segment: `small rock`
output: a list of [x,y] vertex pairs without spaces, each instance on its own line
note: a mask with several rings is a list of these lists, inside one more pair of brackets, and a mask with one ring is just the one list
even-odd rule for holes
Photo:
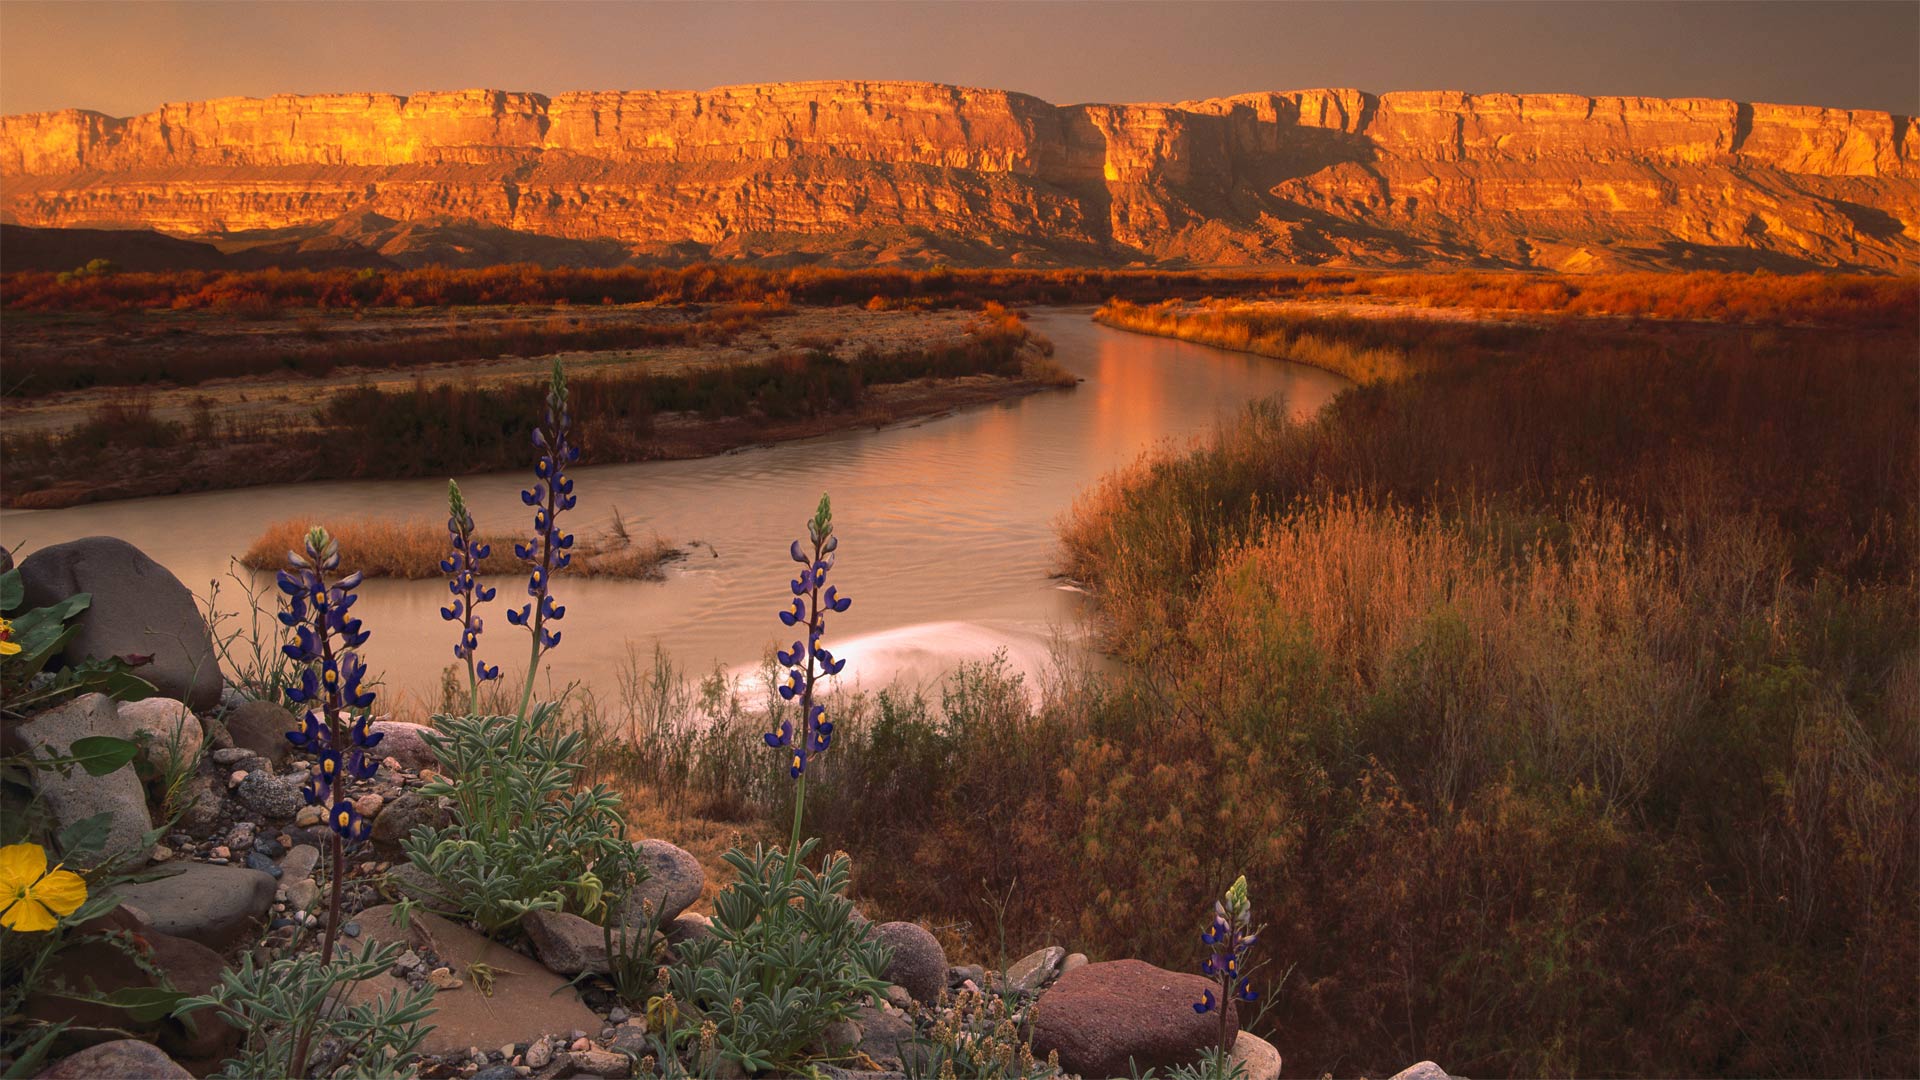
[[821,1049],[831,1056],[838,1057],[845,1056],[861,1044],[864,1034],[860,1025],[849,1020],[843,1020],[830,1024],[823,1032],[820,1039]]
[[272,820],[293,819],[305,804],[303,790],[311,776],[303,770],[276,776],[263,769],[249,774],[241,780],[235,790],[240,801],[255,813]]
[[891,948],[892,954],[882,978],[906,989],[914,999],[924,1004],[932,1004],[947,985],[948,964],[943,948],[930,932],[916,924],[904,922],[882,923],[872,930],[873,937]]
[[380,813],[385,801],[384,797],[376,792],[370,792],[352,801],[357,812],[370,821]]
[[286,709],[270,701],[250,701],[228,711],[221,719],[235,748],[264,760],[269,768],[284,766],[291,756],[292,748],[286,737],[287,733],[302,727],[302,722]]
[[531,1043],[524,1056],[524,1063],[529,1067],[536,1070],[545,1068],[551,1061],[553,1056],[553,1047],[549,1037],[543,1036]]
[[212,858],[220,860],[227,860],[231,858],[231,850],[225,845],[220,845],[213,848],[210,854]]
[[229,768],[259,757],[254,751],[240,747],[214,750],[208,755],[211,760],[218,765]]
[[272,860],[259,852],[255,851],[247,853],[244,862],[247,867],[267,873],[273,877],[278,878],[282,876],[283,870]]
[[949,974],[950,985],[956,987],[970,980],[977,985],[985,981],[985,970],[980,964],[949,967]]
[[397,973],[403,975],[423,970],[424,962],[414,950],[408,949],[396,959],[393,970]]
[[248,770],[240,769],[242,770],[235,770],[229,774],[227,781],[229,789],[235,789],[247,779],[250,774]]
[[247,850],[253,847],[256,837],[256,826],[251,822],[243,822],[235,825],[226,838],[227,846],[233,850]]
[[502,1063],[479,1069],[472,1073],[471,1080],[517,1080],[521,1073],[511,1064]]
[[1452,1080],[1451,1076],[1433,1061],[1428,1060],[1419,1062],[1396,1074],[1389,1080]]
[[157,863],[164,863],[172,859],[174,854],[171,849],[163,845],[156,845],[150,854],[150,861]]
[[346,936],[352,938],[357,938],[361,932],[361,925],[357,922],[347,922],[341,928],[341,933]]
[[373,821],[371,837],[377,851],[391,854],[399,852],[400,844],[420,827],[443,828],[452,821],[452,808],[450,802],[430,798],[413,791],[407,791],[383,806],[380,813]]
[[286,905],[297,911],[313,911],[313,907],[321,898],[321,886],[311,878],[302,878],[286,887]]
[[626,1008],[619,1006],[614,1006],[609,1011],[607,1017],[609,1023],[617,1025],[623,1023],[630,1018],[631,1014]]
[[295,814],[294,823],[298,826],[304,828],[312,828],[319,825],[324,821],[325,813],[321,806],[302,806]]
[[459,989],[464,985],[462,980],[453,974],[452,969],[445,967],[439,967],[428,972],[428,980],[435,986],[443,991]]
[[[1230,1056],[1231,1062],[1238,1064],[1243,1071],[1244,1080],[1279,1080],[1282,1063],[1281,1055],[1268,1041],[1243,1030],[1236,1036]],[[1446,1080],[1444,1074],[1425,1080]]]
[[1057,946],[1049,946],[1029,954],[1009,967],[1004,974],[1006,984],[1012,989],[1024,992],[1034,992],[1053,978],[1065,955],[1065,950]]
[[577,1034],[568,1048],[575,1053],[583,1052],[591,1048],[591,1042],[586,1038],[584,1033]]
[[281,861],[280,865],[287,879],[294,880],[311,877],[319,863],[320,853],[317,847],[305,844],[293,846]]
[[572,1062],[576,1070],[594,1076],[617,1079],[627,1077],[632,1069],[632,1061],[626,1055],[599,1049],[588,1049],[572,1053]]
[[1074,970],[1087,964],[1090,960],[1085,954],[1076,952],[1067,955],[1061,964],[1060,970],[1061,974]]
[[904,1011],[910,1007],[913,1000],[911,994],[904,988],[897,985],[889,985],[883,995],[886,1001],[894,1008]]

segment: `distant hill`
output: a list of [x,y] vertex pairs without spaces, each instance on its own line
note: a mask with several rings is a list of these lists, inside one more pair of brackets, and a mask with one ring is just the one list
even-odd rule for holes
[[1321,90],[1253,94],[1177,104],[1056,106],[1023,94],[921,83],[815,82],[676,91],[537,94],[486,91],[239,98],[175,105],[129,120],[76,110],[0,118],[0,221],[33,227],[146,229],[209,240],[227,259],[254,265],[471,265],[507,261],[584,265],[724,259],[840,264],[1491,267],[1592,271],[1631,268],[1833,268],[1908,272],[1920,265],[1920,136],[1910,118],[1879,112],[1691,99]]

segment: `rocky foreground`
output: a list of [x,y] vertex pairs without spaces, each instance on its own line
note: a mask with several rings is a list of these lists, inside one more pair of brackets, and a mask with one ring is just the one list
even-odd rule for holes
[[[186,587],[129,543],[94,536],[36,551],[19,565],[29,604],[83,590],[94,599],[66,656],[151,656],[139,669],[161,695],[130,703],[91,693],[32,716],[7,733],[10,741],[61,754],[86,735],[107,735],[139,742],[147,767],[95,776],[79,771],[36,773],[36,798],[62,829],[105,812],[112,822],[102,857],[131,853],[149,872],[117,887],[119,907],[68,932],[133,934],[140,961],[119,948],[85,941],[58,953],[56,977],[107,994],[153,987],[205,994],[244,953],[263,965],[277,955],[312,949],[324,908],[326,826],[299,792],[310,776],[283,736],[298,721],[276,702],[249,699],[218,677],[210,635]],[[380,720],[382,768],[355,808],[372,822],[371,840],[348,857],[341,934],[407,947],[386,974],[356,985],[354,1002],[429,982],[437,988],[419,1076],[498,1080],[649,1076],[648,1018],[623,1005],[613,992],[605,936],[598,925],[564,912],[529,912],[513,944],[418,909],[404,927],[394,920],[394,901],[407,896],[433,907],[436,883],[403,859],[398,843],[415,828],[452,814],[451,802],[419,793],[440,766],[419,725]],[[891,949],[884,998],[828,1032],[821,1076],[888,1080],[919,1074],[928,1044],[983,1018],[1074,1076],[1109,1077],[1191,1062],[1218,1037],[1215,1019],[1190,1007],[1210,981],[1128,959],[1094,962],[1059,945],[1040,949],[997,971],[952,963],[934,934],[914,922],[888,922],[867,931]],[[194,1025],[170,1017],[134,1023],[115,1009],[51,995],[27,1003],[28,1018],[72,1023],[43,1079],[203,1076],[232,1054],[245,1032],[202,1013]],[[632,920],[656,917],[671,949],[709,934],[711,919],[690,909],[701,896],[706,872],[692,855],[663,839],[635,842],[651,874],[633,902]],[[1277,1080],[1282,1059],[1271,1043],[1243,1031],[1233,1046],[1247,1080]],[[1394,1080],[1447,1080],[1446,1072],[1424,1061]],[[145,849],[145,837],[173,818],[160,845]]]
[[1303,89],[1170,104],[1057,106],[1020,93],[908,82],[807,82],[686,91],[578,92],[549,96],[493,90],[243,98],[176,104],[129,120],[78,110],[0,118],[0,221],[23,226],[144,228],[325,263],[585,262],[805,256],[846,263],[1468,266],[1584,271],[1636,267],[1911,269],[1920,262],[1920,139],[1910,118],[1881,112],[1695,99]]

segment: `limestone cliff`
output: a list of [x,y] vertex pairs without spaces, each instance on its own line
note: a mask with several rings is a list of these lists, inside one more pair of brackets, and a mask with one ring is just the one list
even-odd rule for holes
[[[344,237],[404,260],[429,223],[600,243],[597,257],[810,257],[842,262],[1481,265],[1590,269],[1646,265],[1845,267],[1908,271],[1920,264],[1920,139],[1910,118],[1867,112],[1707,100],[1332,90],[1267,93],[1173,104],[1056,106],[1022,94],[920,83],[812,82],[684,91],[287,96],[177,104],[128,120],[75,110],[0,118],[0,221],[40,227],[142,227],[223,241]],[[433,258],[502,257],[498,247],[440,238]]]

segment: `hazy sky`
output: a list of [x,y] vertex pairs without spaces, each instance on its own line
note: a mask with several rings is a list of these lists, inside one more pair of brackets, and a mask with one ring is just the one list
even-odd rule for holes
[[1661,2],[1045,3],[601,3],[115,2],[0,0],[0,113],[80,107],[126,116],[172,101],[281,92],[487,88],[557,92],[573,89],[703,88],[736,83],[827,78],[916,79],[1024,91],[1054,102],[1172,101],[1256,90],[1333,87],[1695,96],[1920,112],[1920,2]]

